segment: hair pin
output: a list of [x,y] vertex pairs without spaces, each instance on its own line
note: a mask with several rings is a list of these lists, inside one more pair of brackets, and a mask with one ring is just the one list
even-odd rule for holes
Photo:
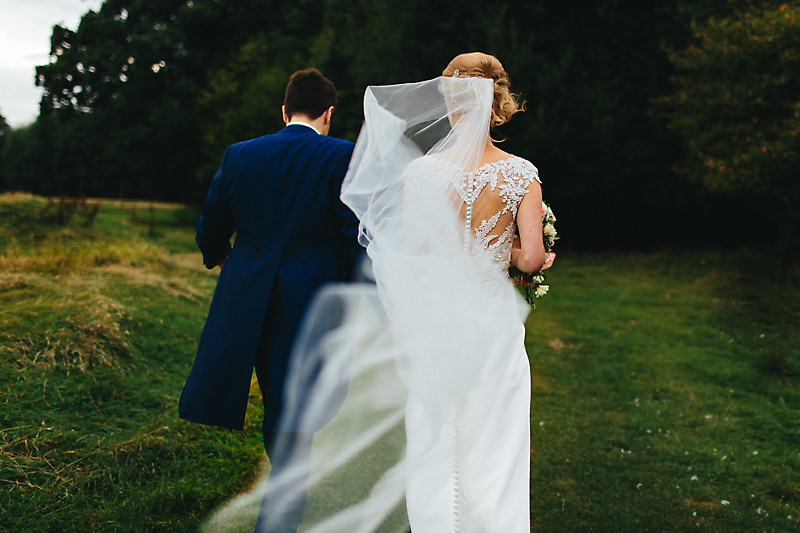
[[460,73],[460,71],[459,69],[455,69],[452,75],[454,77],[458,77]]

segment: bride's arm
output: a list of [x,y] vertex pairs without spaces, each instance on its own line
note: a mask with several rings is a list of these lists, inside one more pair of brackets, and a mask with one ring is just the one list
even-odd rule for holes
[[511,263],[523,272],[537,272],[542,268],[546,260],[542,231],[542,196],[541,187],[537,180],[532,180],[525,195],[519,205],[516,220],[519,234],[519,238],[515,238],[511,252]]

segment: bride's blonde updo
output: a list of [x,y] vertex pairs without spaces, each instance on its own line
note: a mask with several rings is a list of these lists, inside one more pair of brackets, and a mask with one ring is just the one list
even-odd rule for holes
[[442,73],[443,76],[468,77],[480,77],[494,80],[494,99],[492,109],[491,126],[499,126],[509,121],[514,114],[524,110],[524,104],[518,100],[518,95],[511,93],[509,80],[505,70],[499,60],[494,56],[479,52],[461,54],[452,59]]

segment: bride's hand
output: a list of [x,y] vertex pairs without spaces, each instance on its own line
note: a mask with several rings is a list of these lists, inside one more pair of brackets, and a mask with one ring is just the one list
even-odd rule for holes
[[554,262],[556,257],[556,253],[552,252],[551,252],[546,255],[546,258],[541,270],[545,270],[549,268],[553,265]]

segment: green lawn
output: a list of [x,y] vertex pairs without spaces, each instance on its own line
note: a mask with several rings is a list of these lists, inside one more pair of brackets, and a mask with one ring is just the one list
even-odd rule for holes
[[[640,255],[561,255],[548,277],[552,292],[540,300],[528,323],[528,346],[533,373],[531,515],[535,531],[800,531],[800,393],[796,390],[800,367],[800,290],[774,284],[772,268],[753,253],[678,252]],[[196,213],[183,207],[103,201],[95,222],[86,228],[80,207],[66,226],[54,222],[55,207],[33,196],[0,196],[0,531],[195,531],[215,507],[252,484],[262,464],[258,389],[253,388],[246,432],[209,429],[177,419],[177,399],[190,366],[215,281],[215,273],[203,269],[192,239]]]
[[532,429],[532,521],[537,531],[800,531],[800,392],[796,389],[800,364],[800,291],[773,284],[770,264],[760,265],[757,254],[679,253],[561,257],[549,278],[553,288],[529,318],[527,339],[533,374]]
[[148,208],[139,206],[134,223],[133,206],[104,201],[92,228],[85,228],[79,212],[68,226],[60,226],[49,219],[55,210],[40,211],[45,204],[37,199],[0,196],[0,426],[0,531],[194,531],[209,512],[233,494],[248,487],[257,475],[263,457],[256,387],[245,433],[206,428],[177,419],[177,400],[191,364],[216,277],[203,268],[193,242],[193,213],[181,208],[155,208],[156,232],[150,237]]

